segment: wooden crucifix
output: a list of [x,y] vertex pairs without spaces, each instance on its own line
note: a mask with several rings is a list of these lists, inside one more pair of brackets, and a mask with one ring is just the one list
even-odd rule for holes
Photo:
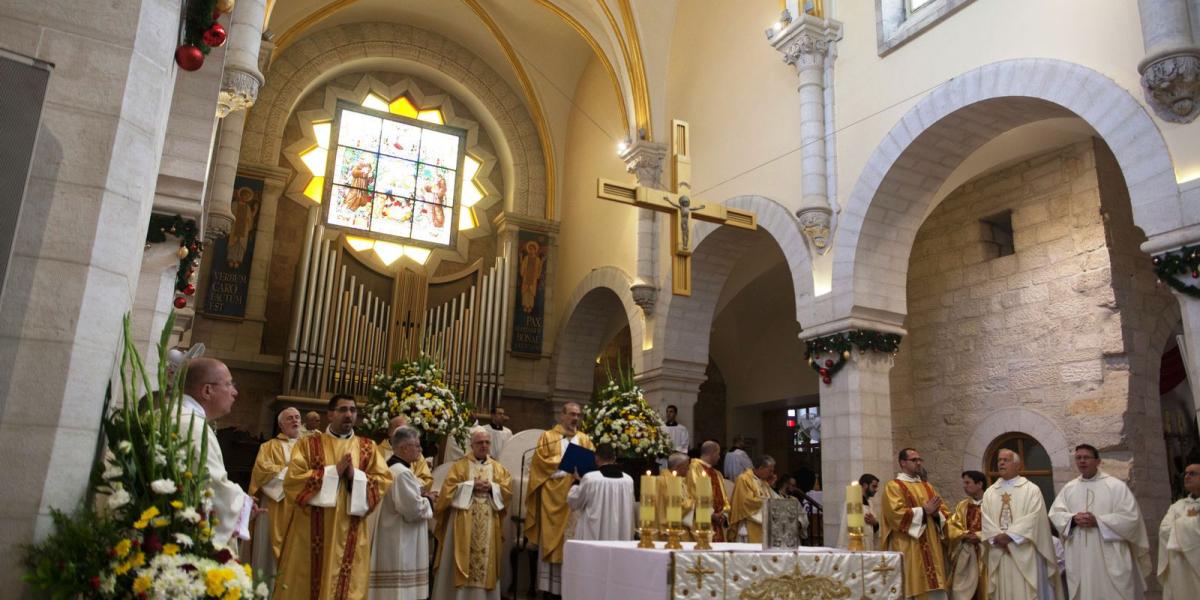
[[597,198],[608,200],[671,214],[672,248],[672,291],[674,295],[691,296],[691,221],[694,219],[753,230],[757,229],[756,215],[751,212],[723,206],[714,202],[699,203],[698,199],[691,197],[691,168],[688,124],[680,120],[672,120],[671,158],[672,162],[672,187],[670,191],[628,184],[602,178],[598,179]]

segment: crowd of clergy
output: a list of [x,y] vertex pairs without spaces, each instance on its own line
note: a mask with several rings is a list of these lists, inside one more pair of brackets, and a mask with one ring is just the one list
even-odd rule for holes
[[[312,600],[374,599],[499,599],[503,523],[513,506],[513,475],[495,458],[511,434],[502,408],[493,409],[489,426],[476,426],[437,490],[417,432],[402,416],[393,418],[381,442],[354,434],[358,408],[353,396],[334,395],[328,402],[325,429],[318,414],[287,408],[278,414],[279,435],[261,445],[247,491],[230,481],[212,427],[204,426],[208,441],[207,463],[213,500],[214,541],[236,551],[247,540],[254,568],[275,580],[273,597]],[[866,549],[902,552],[906,599],[1130,599],[1142,597],[1151,568],[1149,543],[1140,508],[1126,484],[1100,470],[1100,452],[1083,443],[1073,453],[1080,476],[1066,484],[1048,509],[1039,487],[1020,475],[1022,457],[1007,448],[998,451],[998,478],[989,487],[983,472],[962,472],[964,499],[951,509],[928,481],[921,453],[909,447],[898,453],[899,473],[885,484],[869,473],[861,477]],[[634,484],[618,465],[612,445],[596,445],[580,428],[581,406],[568,402],[533,447],[519,533],[522,543],[537,550],[537,587],[545,598],[559,598],[565,540],[632,540],[634,536]],[[765,501],[783,495],[771,456],[750,457],[738,444],[723,457],[718,441],[705,440],[689,458],[689,431],[675,421],[675,407],[667,407],[665,432],[675,450],[661,464],[682,479],[685,537],[690,529],[698,485],[711,486],[713,541],[761,543]],[[1173,504],[1160,525],[1157,574],[1165,600],[1195,598],[1200,592],[1200,464],[1192,464],[1183,473],[1187,496]],[[189,365],[180,423],[195,427],[228,414],[238,393],[227,366],[214,359],[196,359]],[[583,475],[559,467],[571,444],[593,451],[597,468]]]
[[[899,474],[881,486],[876,476],[865,473],[860,479],[865,517],[865,544],[868,550],[888,550],[903,553],[904,597],[921,599],[1072,600],[1143,598],[1152,571],[1146,527],[1138,503],[1126,483],[1100,470],[1100,453],[1093,445],[1081,444],[1074,449],[1074,461],[1080,475],[1064,485],[1048,508],[1039,487],[1020,474],[1022,457],[1006,448],[997,452],[998,478],[989,486],[982,471],[966,471],[961,474],[965,498],[951,509],[926,479],[924,462],[919,451],[908,447],[898,454]],[[1183,472],[1187,495],[1170,507],[1159,528],[1157,577],[1165,600],[1200,598],[1200,464],[1192,464]]]

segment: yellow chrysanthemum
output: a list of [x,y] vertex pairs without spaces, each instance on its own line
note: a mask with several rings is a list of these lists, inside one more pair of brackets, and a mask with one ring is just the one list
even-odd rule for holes
[[157,517],[150,522],[155,527],[161,528],[166,526],[170,523],[170,519],[166,517]]
[[145,520],[138,520],[132,525],[136,529],[145,529],[149,524],[149,522]]
[[169,543],[164,545],[162,550],[163,554],[170,556],[176,555],[179,551],[180,547],[175,544]]
[[114,546],[114,554],[119,558],[123,558],[128,555],[132,545],[132,541],[128,539],[123,539]]
[[253,571],[251,565],[247,563],[246,563],[242,565],[246,575],[249,577],[253,577]]
[[183,502],[178,500],[174,500],[170,502],[170,504],[174,509],[179,510],[183,508],[184,506]]
[[241,597],[241,590],[238,588],[231,588],[222,596],[222,600],[239,600]]
[[141,552],[137,552],[132,557],[129,562],[132,568],[137,568],[143,566],[145,563],[145,554]]
[[119,575],[123,575],[129,571],[132,567],[129,562],[123,562],[114,567],[114,573],[119,576]]
[[161,514],[157,507],[151,506],[144,511],[141,515],[139,520],[147,521]]
[[132,587],[133,593],[140,594],[145,592],[150,589],[152,582],[151,578],[145,574],[135,579]]

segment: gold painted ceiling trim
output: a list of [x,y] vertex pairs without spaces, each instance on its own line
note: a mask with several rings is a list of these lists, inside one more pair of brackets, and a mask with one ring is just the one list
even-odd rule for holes
[[546,118],[535,89],[517,54],[499,26],[477,0],[462,0],[476,14],[493,35],[508,59],[520,83],[527,100],[541,144],[545,170],[546,188],[545,219],[553,221],[556,215],[555,194],[556,177],[553,144]]
[[535,0],[541,5],[559,17],[580,35],[589,45],[607,73],[609,78],[612,83],[620,112],[622,128],[627,127],[629,123],[628,109],[624,94],[617,74],[606,53],[589,31],[575,18],[550,0]]
[[630,48],[615,17],[609,8],[605,0],[596,0],[599,5],[616,37],[625,62],[630,81],[632,99],[633,99],[636,124],[637,128],[645,131],[646,141],[652,141],[652,131],[650,122],[648,96],[646,90],[644,72],[636,68],[637,63],[632,58]]
[[630,49],[629,53],[634,62],[630,65],[630,69],[637,77],[637,83],[635,89],[638,96],[635,102],[635,109],[640,100],[643,115],[639,120],[639,129],[644,129],[646,141],[652,141],[652,126],[650,104],[645,68],[642,51],[640,47],[640,36],[635,22],[630,0],[618,0]]

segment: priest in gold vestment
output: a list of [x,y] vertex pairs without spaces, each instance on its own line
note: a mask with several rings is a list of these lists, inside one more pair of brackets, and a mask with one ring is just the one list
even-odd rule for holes
[[982,503],[982,538],[988,545],[986,555],[989,598],[993,600],[1057,600],[1063,598],[1056,554],[1050,530],[1050,523],[1042,494],[1037,486],[1019,474],[1021,460],[1019,455],[1007,448],[997,451],[997,466],[1000,476],[985,492]]
[[281,433],[260,446],[251,475],[249,494],[259,497],[259,505],[267,512],[256,516],[251,541],[253,545],[252,564],[256,572],[267,578],[275,575],[284,537],[291,517],[292,505],[286,501],[283,483],[294,445],[301,433],[301,416],[296,408],[290,407],[281,411],[276,419]]
[[685,484],[686,494],[692,498],[697,498],[696,491],[697,485],[709,485],[712,490],[712,517],[713,541],[720,542],[726,542],[725,530],[728,523],[729,509],[729,502],[727,497],[722,473],[713,467],[720,459],[721,448],[717,442],[710,440],[704,442],[701,446],[701,454],[699,458],[691,459]]
[[[685,541],[693,541],[691,531],[694,525],[694,515],[695,503],[686,485],[681,488],[682,495],[681,502],[681,511],[684,529],[681,538]],[[667,468],[677,476],[683,478],[685,482],[688,476],[691,459],[684,453],[676,452],[669,455],[667,459]]]
[[531,464],[525,503],[526,521],[524,531],[526,537],[538,546],[538,589],[553,595],[561,594],[561,570],[566,530],[570,513],[567,499],[573,480],[571,474],[557,469],[567,446],[572,443],[594,451],[595,447],[587,435],[577,430],[581,415],[580,404],[568,401],[562,408],[557,425],[541,435],[536,445]]
[[511,475],[503,465],[489,456],[491,440],[489,433],[481,428],[472,429],[470,446],[472,452],[453,463],[439,493],[435,510],[436,532],[438,541],[433,598],[440,600],[498,600],[500,596],[499,576],[502,538],[502,521],[511,498]]
[[1171,505],[1160,524],[1158,543],[1158,577],[1163,589],[1163,600],[1182,600],[1192,598],[1200,587],[1200,464],[1190,464],[1185,469],[1183,478],[1186,495]]
[[366,527],[365,516],[375,508],[394,480],[372,440],[354,435],[353,428],[357,415],[357,405],[353,397],[338,394],[329,401],[328,430],[303,437],[294,448],[284,483],[286,498],[295,506],[282,549],[279,574],[272,597],[293,600],[358,600],[367,598],[371,531]]
[[915,449],[907,448],[899,453],[900,474],[885,485],[881,506],[882,520],[880,538],[881,550],[903,553],[905,598],[946,599],[947,582],[943,546],[946,535],[949,512],[932,486],[922,479],[923,459]]
[[950,575],[950,600],[986,600],[987,592],[985,556],[981,537],[982,523],[982,498],[986,483],[986,475],[978,471],[964,471],[961,475],[966,498],[958,503],[950,519],[948,532]]
[[761,455],[754,460],[752,468],[744,471],[738,476],[732,495],[730,510],[730,536],[733,541],[751,543],[761,543],[763,539],[763,510],[764,502],[773,495],[773,491],[767,481],[774,476],[775,462],[771,456]]

